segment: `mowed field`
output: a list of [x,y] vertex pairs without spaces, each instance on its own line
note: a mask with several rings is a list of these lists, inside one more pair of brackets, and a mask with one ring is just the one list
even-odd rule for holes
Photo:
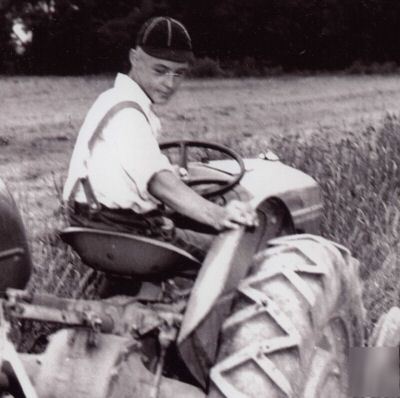
[[[361,270],[365,285],[364,297],[369,313],[369,325],[373,323],[381,312],[399,300],[397,281],[400,276],[398,249],[400,222],[399,198],[400,180],[396,166],[400,155],[400,126],[395,115],[400,113],[400,76],[335,76],[301,77],[288,76],[268,79],[223,80],[194,80],[185,82],[182,89],[168,105],[158,109],[164,126],[163,140],[174,138],[191,138],[226,143],[243,154],[256,156],[262,150],[270,147],[282,155],[283,159],[314,176],[323,186],[326,210],[323,226],[323,234],[349,246],[362,263]],[[19,205],[26,225],[34,255],[35,275],[31,284],[35,289],[59,292],[73,270],[69,255],[62,254],[54,233],[62,224],[59,210],[60,193],[75,139],[86,112],[98,94],[111,85],[113,77],[55,78],[8,77],[0,79],[2,98],[2,111],[0,115],[0,177],[6,181]]]

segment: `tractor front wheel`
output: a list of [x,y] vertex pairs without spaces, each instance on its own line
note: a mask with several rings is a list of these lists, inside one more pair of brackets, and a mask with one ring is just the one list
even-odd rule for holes
[[378,322],[375,327],[370,339],[369,344],[372,347],[396,347],[400,345],[400,307],[392,307],[389,311],[381,316]]

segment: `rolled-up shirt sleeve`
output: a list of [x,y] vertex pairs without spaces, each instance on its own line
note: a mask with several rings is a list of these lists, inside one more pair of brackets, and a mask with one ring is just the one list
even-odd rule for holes
[[114,149],[117,160],[126,175],[136,186],[140,195],[143,199],[147,199],[151,196],[148,191],[148,184],[152,177],[157,173],[164,170],[174,171],[167,157],[161,153],[158,143],[146,118],[138,111],[134,109],[125,109],[112,119],[106,129],[111,133],[106,135]]

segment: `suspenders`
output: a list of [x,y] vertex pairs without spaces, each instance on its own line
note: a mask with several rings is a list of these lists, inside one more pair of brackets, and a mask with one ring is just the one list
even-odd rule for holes
[[[88,142],[89,155],[92,150],[95,142],[109,121],[119,112],[128,108],[134,109],[140,112],[146,119],[150,123],[148,118],[139,104],[133,101],[125,101],[118,103],[108,110],[94,131]],[[95,213],[100,210],[101,206],[94,194],[94,191],[87,175],[86,175],[77,179],[77,180],[74,184],[68,199],[68,207],[73,209],[73,203],[79,186],[81,185],[89,207],[90,212]]]

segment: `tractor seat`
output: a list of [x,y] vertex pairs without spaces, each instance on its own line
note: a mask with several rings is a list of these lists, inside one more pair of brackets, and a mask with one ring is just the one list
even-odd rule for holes
[[162,274],[194,275],[199,270],[201,263],[189,253],[168,243],[145,237],[111,231],[87,228],[69,227],[60,233],[60,238],[75,250],[85,264],[95,269],[108,273],[127,277],[138,276],[146,276],[153,277]]

